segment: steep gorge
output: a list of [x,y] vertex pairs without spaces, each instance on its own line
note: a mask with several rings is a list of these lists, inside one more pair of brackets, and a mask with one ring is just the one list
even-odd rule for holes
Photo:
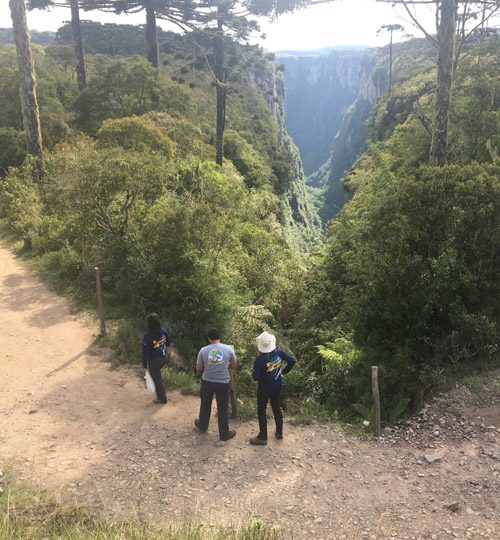
[[386,88],[387,69],[380,65],[381,55],[378,49],[361,50],[343,51],[334,50],[325,55],[317,54],[303,55],[279,54],[277,60],[284,68],[286,91],[286,123],[287,129],[300,150],[305,172],[309,177],[310,186],[322,188],[324,193],[320,213],[325,223],[334,216],[349,197],[340,183],[343,177],[366,147],[365,123],[374,104]]

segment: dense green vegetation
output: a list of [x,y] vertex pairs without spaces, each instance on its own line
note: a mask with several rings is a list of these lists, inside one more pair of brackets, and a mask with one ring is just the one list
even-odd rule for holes
[[[136,49],[107,51],[109,40],[92,39],[98,24],[82,25],[95,49],[86,56],[88,84],[80,94],[76,88],[71,52],[58,32],[59,44],[34,48],[44,140],[46,175],[41,183],[32,183],[33,162],[25,157],[14,51],[0,44],[0,216],[5,230],[19,238],[28,234],[33,240],[32,264],[85,304],[94,304],[94,265],[101,266],[107,316],[116,321],[111,339],[121,357],[136,360],[144,314],[154,309],[164,316],[189,374],[195,350],[203,343],[206,326],[219,326],[228,342],[234,344],[244,365],[238,376],[239,390],[249,395],[254,387],[249,372],[255,335],[267,327],[278,333],[279,343],[299,356],[299,367],[288,375],[288,394],[295,397],[297,418],[325,417],[362,418],[370,417],[370,365],[379,364],[384,417],[389,422],[419,404],[449,370],[471,369],[498,359],[500,203],[498,41],[491,40],[470,50],[457,67],[450,125],[449,165],[439,168],[428,167],[435,73],[428,48],[406,44],[396,57],[394,83],[390,99],[385,94],[375,105],[366,126],[361,125],[369,110],[361,100],[351,108],[337,142],[337,162],[354,160],[353,146],[367,143],[368,150],[345,180],[352,197],[328,228],[323,246],[315,246],[317,218],[306,195],[299,155],[269,106],[281,100],[273,91],[282,74],[259,48],[229,44],[226,59],[231,68],[228,95],[224,166],[214,165],[214,90],[206,59],[187,37],[164,33],[160,70],[152,68]],[[193,393],[192,378],[171,367],[165,377]],[[104,30],[129,37],[135,30],[114,25]],[[315,177],[317,191],[322,191],[327,167]]]
[[380,365],[381,391],[386,419],[392,420],[409,408],[416,407],[447,371],[480,368],[484,361],[498,362],[500,235],[500,166],[498,159],[500,117],[498,95],[499,87],[498,40],[474,49],[458,66],[451,114],[449,164],[441,169],[427,166],[430,142],[428,120],[431,116],[433,92],[431,68],[421,70],[395,86],[390,99],[382,98],[374,110],[368,128],[372,141],[369,152],[358,163],[346,181],[355,195],[329,227],[326,247],[316,256],[303,291],[302,311],[293,326],[302,331],[301,358],[307,358],[301,383],[331,410],[338,410],[348,417],[370,415],[371,388],[368,376],[370,365]]
[[[46,158],[46,176],[41,184],[32,184],[30,160],[1,179],[0,211],[10,232],[20,236],[29,235],[33,238],[35,265],[85,302],[93,300],[93,268],[97,263],[101,267],[108,314],[124,320],[117,333],[125,356],[137,355],[137,336],[145,313],[153,309],[164,315],[187,362],[203,340],[207,326],[218,325],[245,351],[262,321],[285,320],[290,314],[287,297],[293,302],[293,284],[304,267],[298,251],[317,236],[314,213],[309,207],[296,151],[286,137],[280,144],[280,128],[268,109],[260,88],[251,87],[244,70],[268,69],[269,78],[280,76],[258,48],[234,46],[229,52],[235,60],[227,111],[226,163],[221,169],[213,164],[214,102],[210,75],[187,38],[179,52],[179,36],[171,34],[173,53],[161,56],[165,67],[156,71],[140,56],[114,58],[101,54],[87,57],[89,80],[85,89],[78,94],[72,71],[66,66],[61,49],[34,47]],[[0,87],[0,137],[7,142],[2,148],[2,170],[22,163],[24,155],[14,49],[0,48],[0,68],[5,86]]]

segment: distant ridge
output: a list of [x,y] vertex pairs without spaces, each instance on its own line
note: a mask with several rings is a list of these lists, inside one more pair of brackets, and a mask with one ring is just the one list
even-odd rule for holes
[[287,50],[275,51],[274,53],[277,57],[302,56],[325,56],[329,55],[333,51],[359,51],[368,49],[373,47],[365,45],[337,45],[333,46],[325,47],[319,49],[309,50]]

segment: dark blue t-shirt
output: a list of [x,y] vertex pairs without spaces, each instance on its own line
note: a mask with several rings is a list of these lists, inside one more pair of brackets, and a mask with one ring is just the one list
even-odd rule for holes
[[282,386],[283,382],[282,375],[288,373],[296,363],[296,359],[281,349],[277,348],[269,353],[263,353],[256,357],[253,368],[252,375],[253,379],[258,382],[259,389],[265,391],[271,391]]
[[149,333],[144,334],[142,346],[142,366],[147,369],[149,360],[153,358],[161,358],[165,359],[167,350],[171,343],[171,342],[166,329],[162,328],[160,337]]

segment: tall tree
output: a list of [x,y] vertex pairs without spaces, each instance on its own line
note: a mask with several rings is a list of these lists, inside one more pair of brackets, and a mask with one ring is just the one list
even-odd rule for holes
[[[313,3],[324,3],[322,0],[177,0],[179,3],[176,12],[173,1],[157,0],[157,15],[176,24],[185,30],[197,30],[201,36],[212,36],[213,66],[205,54],[208,65],[215,82],[216,94],[216,121],[215,160],[217,164],[222,165],[223,161],[223,154],[228,77],[224,55],[227,40],[235,40],[239,42],[247,42],[250,37],[260,30],[255,16],[275,17]],[[202,46],[197,42],[198,47],[203,50]]]
[[[157,9],[161,6],[165,14],[168,14],[178,20],[184,19],[179,10],[179,5],[184,3],[178,0],[82,0],[84,9],[87,10],[96,10],[120,14],[124,13],[129,14],[145,11],[145,26],[147,50],[147,57],[152,66],[158,69],[159,63],[159,50],[157,36]],[[190,3],[186,1],[185,3],[186,7]]]
[[79,0],[70,0],[71,18],[71,25],[73,38],[73,42],[76,58],[76,64],[77,84],[80,91],[84,89],[86,85],[86,73],[83,49],[80,20],[79,7]]
[[224,68],[224,34],[223,25],[226,12],[224,6],[219,6],[217,14],[217,30],[214,39],[215,81],[216,87],[216,140],[215,144],[216,152],[216,156],[215,160],[218,165],[223,165],[223,151],[225,124],[226,104],[226,86],[227,80]]
[[438,48],[437,71],[437,82],[435,110],[429,161],[431,165],[445,166],[447,157],[447,141],[450,105],[451,100],[455,53],[455,33],[458,7],[457,0],[442,0],[441,13],[437,37]]
[[85,65],[81,31],[80,14],[80,0],[28,0],[27,4],[29,10],[36,9],[49,9],[53,7],[66,7],[71,9],[71,25],[73,44],[76,60],[75,70],[77,75],[77,84],[80,91],[84,89],[86,85],[86,70]]
[[396,32],[404,31],[404,27],[399,24],[391,24],[387,25],[382,25],[377,32],[377,34],[383,31],[387,31],[390,33],[389,52],[389,82],[388,97],[391,97],[392,88],[393,70],[393,33]]
[[[441,166],[446,165],[448,125],[452,91],[453,75],[464,46],[479,27],[484,27],[485,22],[500,10],[500,0],[376,0],[383,3],[390,3],[394,6],[401,5],[405,10],[412,22],[438,51],[437,60],[437,77],[435,109],[429,162],[433,165]],[[417,5],[434,6],[435,12],[436,34],[426,28],[420,19],[415,9]],[[477,24],[478,14],[482,14],[481,23]]]
[[157,68],[159,65],[159,50],[157,36],[156,14],[153,0],[145,0],[144,5],[146,13],[146,33],[147,53],[147,57],[152,66]]
[[17,56],[23,121],[25,132],[26,144],[28,153],[35,156],[37,172],[40,179],[43,175],[44,169],[41,129],[36,89],[36,78],[31,49],[30,37],[27,25],[26,10],[24,0],[10,0],[10,8],[13,25],[13,33]]

